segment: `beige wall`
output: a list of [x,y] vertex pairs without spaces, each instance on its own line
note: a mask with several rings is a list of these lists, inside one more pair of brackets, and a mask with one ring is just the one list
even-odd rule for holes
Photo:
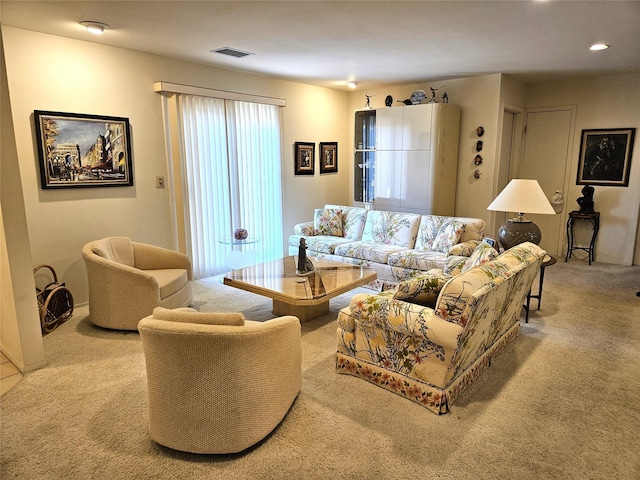
[[577,112],[569,175],[567,181],[565,198],[570,211],[579,207],[575,200],[581,196],[582,185],[576,185],[576,181],[582,129],[615,128],[637,128],[628,187],[610,187],[596,186],[594,198],[596,210],[601,212],[600,229],[596,245],[596,258],[599,262],[625,265],[640,264],[640,238],[637,233],[640,204],[640,74],[629,74],[533,84],[526,87],[527,108],[545,107],[563,105],[576,105]]
[[35,294],[35,284],[28,232],[20,178],[20,167],[17,156],[16,143],[13,133],[12,118],[5,72],[4,50],[0,37],[0,215],[0,349],[21,372],[28,372],[44,366],[45,362],[38,310]]
[[[2,28],[10,104],[3,97],[2,113],[4,129],[13,127],[15,152],[9,157],[2,148],[3,179],[8,168],[21,177],[21,190],[2,197],[3,221],[23,207],[27,230],[19,237],[32,259],[18,251],[20,292],[31,292],[16,298],[33,306],[33,289],[27,287],[33,265],[52,264],[80,304],[87,301],[86,271],[79,251],[87,241],[110,235],[127,235],[138,241],[171,247],[172,235],[168,189],[155,189],[155,177],[167,173],[161,99],[153,90],[153,82],[162,81],[282,98],[288,102],[283,112],[283,172],[284,234],[287,238],[295,223],[312,219],[313,209],[328,203],[351,204],[353,196],[353,110],[365,106],[365,93],[372,95],[371,107],[383,107],[386,95],[391,94],[395,100],[408,98],[414,90],[438,86],[438,100],[446,90],[450,101],[462,107],[456,214],[486,218],[490,233],[494,227],[486,208],[496,194],[494,181],[499,152],[502,111],[506,104],[530,107],[576,104],[578,109],[571,170],[576,175],[579,135],[582,128],[639,127],[640,75],[625,75],[530,85],[526,86],[500,74],[351,92],[328,89],[217,68],[8,27]],[[43,191],[40,186],[32,113],[35,109],[128,117],[132,127],[135,187]],[[597,252],[598,261],[618,263],[616,252],[621,252],[625,264],[635,248],[634,264],[640,263],[640,246],[636,230],[640,201],[640,137],[636,142],[630,188],[596,188],[596,207],[604,214]],[[337,141],[339,145],[339,173],[312,176],[293,176],[293,142]],[[24,363],[38,364],[38,351],[42,354],[37,318],[16,303],[17,331],[21,326],[37,333],[21,339],[21,345],[36,354]],[[475,131],[481,124],[485,128],[482,178],[473,179]],[[2,268],[3,276],[15,257],[9,245]],[[579,197],[579,188],[572,185],[568,199]],[[5,325],[3,305],[3,332],[14,327]],[[4,280],[1,299],[7,298]]]
[[[125,235],[137,240],[171,248],[172,240],[168,189],[155,189],[155,177],[167,173],[161,98],[154,91],[154,82],[163,81],[216,89],[283,98],[288,102],[283,111],[283,172],[284,232],[286,238],[295,224],[312,218],[314,208],[329,202],[343,203],[348,201],[349,173],[347,92],[230,71],[147,54],[3,26],[9,88],[24,194],[26,214],[34,264],[52,264],[72,292],[77,303],[87,302],[86,272],[80,253],[82,246],[89,241],[111,235]],[[33,113],[35,109],[127,117],[131,124],[135,187],[47,190],[41,190],[34,135]],[[293,176],[293,145],[294,141],[337,141],[339,145],[339,172],[320,176],[317,164],[315,176]]]
[[[365,94],[371,95],[371,108],[384,108],[386,95],[391,95],[394,100],[394,106],[399,106],[398,100],[408,99],[413,91],[420,89],[430,95],[430,85],[438,89],[436,96],[438,101],[442,102],[442,96],[445,91],[449,98],[449,103],[460,105],[461,114],[458,172],[455,215],[488,218],[486,208],[493,199],[493,183],[496,153],[499,142],[499,123],[502,117],[499,108],[501,74],[490,75],[459,79],[452,79],[428,83],[407,85],[376,89],[359,90],[351,93],[349,110],[353,118],[353,111],[362,108],[366,102]],[[483,125],[486,133],[482,138],[483,146],[482,154],[484,161],[480,168],[482,175],[478,180],[473,175],[476,168],[474,160],[476,154],[475,147],[477,141],[476,128]],[[350,128],[350,147],[353,152],[354,123],[351,119]],[[349,199],[353,199],[353,173],[350,185],[351,191]]]

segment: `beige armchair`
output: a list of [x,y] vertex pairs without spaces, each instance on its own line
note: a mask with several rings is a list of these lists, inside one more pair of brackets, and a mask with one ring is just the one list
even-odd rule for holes
[[158,306],[169,308],[185,307],[190,305],[192,300],[192,271],[190,259],[181,253],[161,247],[135,242],[126,237],[111,237],[87,243],[82,250],[88,276],[90,321],[100,327],[123,330],[137,330],[138,321],[152,313],[153,309]]
[[282,421],[302,388],[300,322],[296,317],[286,316],[263,322],[247,321],[241,313],[200,313],[192,309],[171,310],[155,308],[153,315],[142,320],[138,325],[146,363],[149,405],[149,429],[151,438],[159,444],[180,451],[203,454],[223,454],[240,452],[262,440]]

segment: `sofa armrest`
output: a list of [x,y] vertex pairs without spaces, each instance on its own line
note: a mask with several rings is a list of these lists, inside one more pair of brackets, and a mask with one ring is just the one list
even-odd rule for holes
[[360,294],[353,297],[350,303],[350,314],[362,330],[379,329],[399,332],[404,335],[414,335],[449,348],[456,348],[458,337],[463,329],[458,325],[444,320],[438,317],[433,309],[419,305],[392,298],[393,291],[375,295]]
[[469,257],[473,252],[477,246],[481,243],[481,240],[470,240],[462,242],[453,245],[448,251],[448,255]]
[[308,221],[294,225],[294,235],[313,236],[314,234],[314,221]]

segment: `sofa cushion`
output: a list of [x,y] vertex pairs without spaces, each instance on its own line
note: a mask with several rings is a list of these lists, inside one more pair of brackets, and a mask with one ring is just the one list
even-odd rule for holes
[[152,270],[144,270],[154,277],[158,283],[160,295],[161,300],[162,299],[166,298],[175,293],[186,285],[188,281],[188,275],[186,269],[156,269]]
[[375,243],[362,241],[357,242],[352,242],[339,245],[335,247],[335,254],[345,257],[375,262],[385,264],[387,263],[389,255],[404,249],[403,247]]
[[362,241],[378,244],[393,245],[408,248],[414,248],[417,231],[421,215],[413,214],[372,210],[367,213],[366,221],[362,237]]
[[322,235],[318,236],[291,235],[289,238],[289,245],[293,247],[298,247],[301,238],[305,238],[308,251],[310,255],[313,252],[327,254],[333,254],[336,246],[345,243],[351,243],[351,240],[340,237]]
[[432,244],[432,250],[448,253],[449,249],[457,243],[465,229],[465,225],[461,222],[454,219],[450,219],[441,226]]
[[342,211],[343,229],[343,237],[352,240],[361,240],[362,234],[364,228],[367,211],[363,208],[327,204],[324,209],[339,209]]
[[109,237],[96,242],[92,249],[93,253],[103,258],[105,258],[121,264],[133,267],[135,265],[135,261],[133,245],[131,241],[128,237]]
[[486,263],[497,258],[499,254],[492,246],[485,242],[481,242],[475,249],[464,265],[461,269],[461,274],[475,267]]
[[343,235],[343,221],[342,210],[338,209],[330,209],[327,208],[323,209],[314,209],[314,235],[320,235],[342,237]]
[[403,282],[399,284],[394,295],[394,299],[429,307],[434,309],[439,293],[449,278],[439,274],[428,273],[414,278],[408,281]]
[[461,241],[450,248],[448,252],[448,256],[461,256],[468,257],[472,254],[475,249],[481,242],[480,240],[469,240],[467,241]]
[[427,251],[411,249],[412,250],[405,250],[389,255],[387,263],[392,266],[402,267],[407,268],[426,271],[435,268],[440,268],[446,257],[445,253],[433,251]]
[[230,312],[200,312],[194,309],[188,308],[168,309],[161,307],[156,307],[153,311],[153,317],[156,319],[184,323],[215,325],[226,326],[243,326],[245,323],[245,318],[242,313]]

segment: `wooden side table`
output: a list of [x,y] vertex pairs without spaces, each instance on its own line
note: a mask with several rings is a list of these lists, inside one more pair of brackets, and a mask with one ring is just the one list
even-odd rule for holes
[[[599,228],[599,222],[600,212],[587,213],[578,211],[573,211],[569,213],[569,218],[567,222],[567,232],[568,244],[565,262],[567,262],[569,258],[571,258],[573,250],[585,250],[588,254],[588,260],[589,266],[595,259],[594,253],[595,251],[594,247]],[[574,246],[574,223],[579,220],[584,220],[589,222],[593,225],[591,241],[588,247],[584,247]]]
[[540,269],[539,276],[539,286],[537,294],[531,294],[531,289],[527,295],[527,302],[524,307],[526,311],[525,323],[528,323],[530,304],[532,297],[538,300],[537,308],[539,311],[541,302],[544,277],[546,267],[551,266],[557,263],[557,259],[552,256],[547,254],[543,259]]

